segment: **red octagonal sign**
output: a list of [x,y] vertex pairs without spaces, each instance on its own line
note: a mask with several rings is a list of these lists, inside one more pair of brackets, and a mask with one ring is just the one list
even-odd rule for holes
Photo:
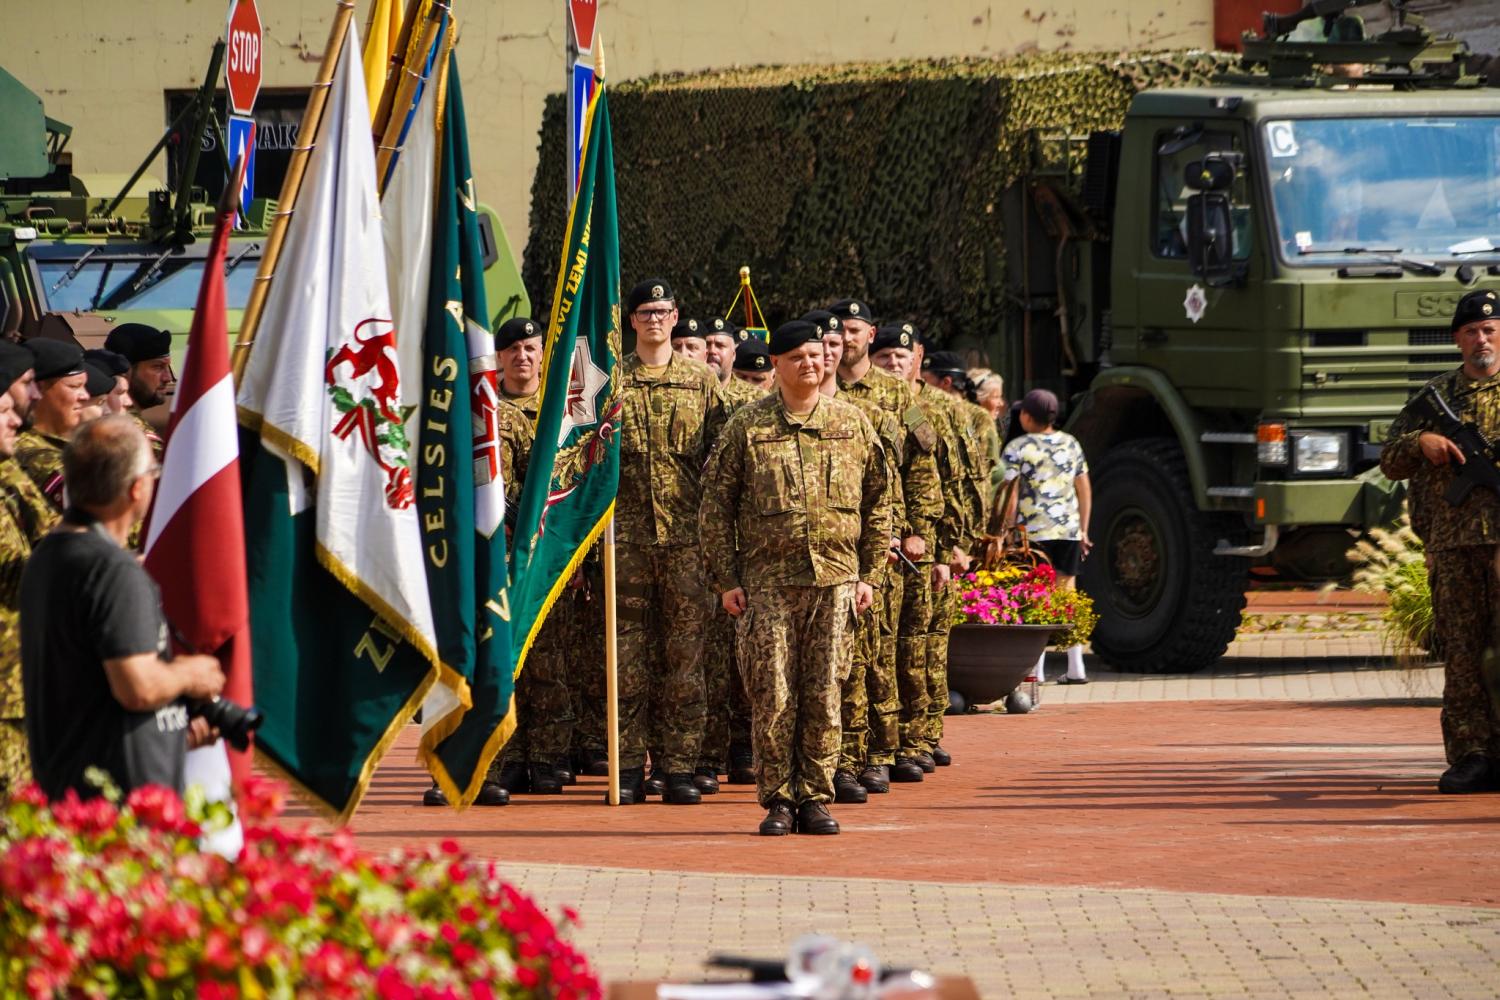
[[248,116],[252,111],[262,81],[262,26],[255,0],[233,0],[227,28],[227,46],[226,77],[231,113]]
[[569,0],[571,19],[577,49],[582,53],[591,52],[599,0]]

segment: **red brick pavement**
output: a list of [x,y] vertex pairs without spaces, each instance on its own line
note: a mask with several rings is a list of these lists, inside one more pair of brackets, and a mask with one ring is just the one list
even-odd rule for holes
[[367,850],[452,836],[480,854],[514,861],[709,872],[892,878],[905,880],[1126,888],[1500,906],[1500,872],[1493,859],[1500,832],[1500,795],[1440,797],[1432,784],[1442,766],[1436,708],[1362,703],[1180,702],[1047,706],[1030,715],[950,717],[946,742],[957,762],[919,785],[906,785],[865,805],[835,807],[845,832],[839,837],[761,838],[752,834],[761,816],[749,788],[730,786],[698,807],[669,807],[658,803],[609,809],[601,801],[603,779],[585,779],[558,798],[517,796],[509,807],[454,813],[418,805],[426,774],[413,761],[416,730],[410,728],[387,758],[354,824]]

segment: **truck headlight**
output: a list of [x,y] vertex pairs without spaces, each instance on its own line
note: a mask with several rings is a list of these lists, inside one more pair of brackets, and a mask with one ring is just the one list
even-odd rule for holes
[[1303,474],[1334,474],[1347,472],[1349,465],[1349,435],[1344,432],[1314,431],[1291,431],[1292,472]]

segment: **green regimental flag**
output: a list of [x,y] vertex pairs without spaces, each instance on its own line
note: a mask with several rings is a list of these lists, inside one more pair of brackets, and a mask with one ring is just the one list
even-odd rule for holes
[[[606,89],[602,82],[589,104],[585,122],[578,191],[571,210],[543,359],[540,412],[513,538],[511,601],[518,670],[550,607],[612,515],[619,479],[620,262],[612,145]],[[538,472],[551,469],[551,477]]]
[[420,756],[455,808],[468,807],[477,795],[491,761],[515,728],[513,655],[507,593],[508,568],[503,518],[506,499],[501,474],[495,349],[483,283],[483,256],[456,53],[449,52],[445,76],[446,96],[442,106],[427,319],[422,352],[423,404],[417,436],[417,502],[440,660],[467,684],[471,704],[467,708],[447,683],[433,687],[424,705]]

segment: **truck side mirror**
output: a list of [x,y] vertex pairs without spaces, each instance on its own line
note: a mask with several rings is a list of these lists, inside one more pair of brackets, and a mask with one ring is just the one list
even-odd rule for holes
[[1219,284],[1233,278],[1234,236],[1230,197],[1222,191],[1204,191],[1188,197],[1186,208],[1186,236],[1188,261],[1194,274],[1213,284]]

